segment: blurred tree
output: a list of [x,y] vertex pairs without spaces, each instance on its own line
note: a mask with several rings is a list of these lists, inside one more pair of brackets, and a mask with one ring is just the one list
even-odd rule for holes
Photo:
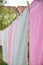
[[0,7],[0,30],[2,30],[8,27],[11,23],[15,21],[15,19],[20,15],[16,12],[15,7],[13,10],[13,7],[2,7],[4,6]]

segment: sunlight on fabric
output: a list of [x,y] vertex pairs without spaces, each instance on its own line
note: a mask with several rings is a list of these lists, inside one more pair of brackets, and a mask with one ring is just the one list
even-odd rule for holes
[[29,4],[31,4],[33,0],[29,0]]
[[27,5],[26,1],[28,0],[6,0],[7,2],[7,3],[3,5],[7,6],[27,6]]

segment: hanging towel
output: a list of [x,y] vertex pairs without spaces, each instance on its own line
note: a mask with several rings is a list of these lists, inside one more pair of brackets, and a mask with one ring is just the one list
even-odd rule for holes
[[0,32],[0,45],[2,45],[2,32]]
[[34,0],[30,6],[30,65],[43,65],[43,0]]
[[27,7],[24,11],[18,18],[18,19],[15,20],[7,29],[3,30],[2,35],[2,40],[3,54],[3,60],[9,64],[10,65],[28,65],[28,16],[29,8]]

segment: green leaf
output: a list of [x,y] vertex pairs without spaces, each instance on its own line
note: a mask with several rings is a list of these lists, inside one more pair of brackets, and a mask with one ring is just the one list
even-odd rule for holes
[[8,27],[11,23],[15,21],[15,19],[19,16],[15,10],[14,8],[10,7],[11,8],[7,7],[2,7],[4,6],[0,7],[0,30],[2,30]]

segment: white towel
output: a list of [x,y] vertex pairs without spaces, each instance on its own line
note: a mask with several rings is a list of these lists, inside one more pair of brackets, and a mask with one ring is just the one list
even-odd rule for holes
[[29,8],[27,7],[23,13],[18,17],[19,18],[15,20],[8,28],[3,31],[2,35],[2,39],[3,53],[3,60],[9,64],[10,65],[28,65],[28,16]]

